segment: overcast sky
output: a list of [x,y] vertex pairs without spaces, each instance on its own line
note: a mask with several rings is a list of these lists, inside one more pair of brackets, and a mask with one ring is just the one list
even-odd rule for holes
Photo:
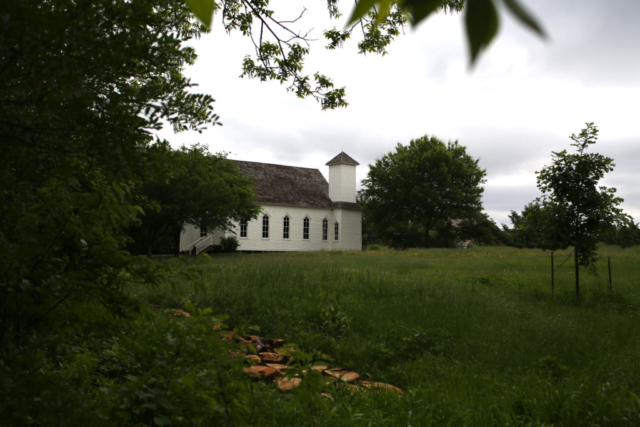
[[[349,41],[340,51],[325,51],[321,30],[344,24],[327,19],[325,0],[304,1],[307,11],[299,26],[314,29],[311,35],[318,39],[311,47],[305,70],[311,75],[317,70],[331,77],[338,88],[346,85],[348,108],[324,112],[313,99],[299,99],[276,82],[263,83],[239,78],[243,56],[253,52],[249,40],[239,35],[227,35],[216,17],[212,32],[194,43],[199,59],[185,73],[200,85],[197,91],[211,94],[216,99],[215,108],[223,124],[200,133],[160,133],[175,146],[198,142],[208,144],[212,152],[229,151],[229,158],[317,168],[328,178],[327,161],[343,150],[361,164],[358,168],[358,189],[371,163],[397,146],[424,135],[434,135],[444,140],[458,140],[488,173],[483,200],[484,209],[496,222],[509,224],[508,211],[519,210],[539,195],[534,172],[551,163],[551,151],[571,150],[569,136],[585,127],[585,122],[594,122],[600,128],[600,139],[592,149],[615,159],[616,169],[607,176],[603,184],[617,188],[625,211],[640,221],[640,25],[636,24],[640,11],[639,0],[522,0],[539,19],[551,37],[546,43],[503,13],[499,35],[472,72],[469,68],[461,15],[440,14],[429,19],[416,30],[409,29],[388,48],[388,56],[357,55],[356,40]],[[284,0],[276,0],[271,6],[282,19],[292,19],[301,11]],[[343,2],[344,14],[349,15],[351,4]]]

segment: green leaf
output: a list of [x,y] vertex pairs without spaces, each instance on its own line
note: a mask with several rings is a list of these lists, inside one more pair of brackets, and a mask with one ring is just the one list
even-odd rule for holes
[[186,4],[201,22],[206,26],[210,28],[215,4],[213,0],[185,0]]
[[184,307],[186,311],[191,313],[195,313],[195,306],[191,301],[187,300],[184,304]]
[[171,425],[172,423],[170,419],[163,415],[158,415],[154,417],[154,421],[156,425],[161,426]]
[[543,38],[547,39],[547,35],[535,18],[516,0],[504,0],[504,2],[507,7],[524,25],[528,27],[533,31],[539,34]]
[[401,7],[410,13],[410,19],[412,26],[415,26],[443,6],[443,0],[406,0],[401,3]]
[[390,0],[380,0],[378,1],[379,5],[379,9],[376,18],[375,25],[378,25],[382,23],[386,18],[389,14],[392,6],[392,1]]
[[499,20],[496,8],[492,0],[467,0],[465,18],[466,29],[470,52],[470,60],[471,66],[473,66],[480,52],[488,46],[497,33]]
[[257,350],[255,348],[252,344],[248,344],[247,347],[248,351],[253,354],[257,354]]
[[347,24],[347,26],[351,25],[361,19],[373,8],[376,3],[376,0],[361,0],[357,2],[357,3]]

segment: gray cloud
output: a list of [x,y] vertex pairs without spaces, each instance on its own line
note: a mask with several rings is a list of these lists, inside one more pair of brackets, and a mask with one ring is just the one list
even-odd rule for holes
[[498,177],[506,175],[532,174],[549,160],[551,151],[568,146],[564,138],[560,138],[556,135],[542,131],[534,133],[526,130],[491,128],[463,128],[459,139],[461,144],[467,146],[469,154],[480,158],[480,166],[486,169],[489,177]]
[[511,225],[507,215],[512,210],[519,212],[523,210],[525,206],[541,194],[536,187],[526,186],[510,186],[490,185],[485,186],[485,191],[483,195],[483,207],[498,224],[502,224]]
[[570,1],[543,0],[536,2],[529,2],[552,38],[540,61],[541,71],[549,71],[570,79],[587,83],[603,83],[620,84],[622,80],[628,83],[640,83],[640,27],[637,20],[640,15],[640,3],[636,0],[590,0]]

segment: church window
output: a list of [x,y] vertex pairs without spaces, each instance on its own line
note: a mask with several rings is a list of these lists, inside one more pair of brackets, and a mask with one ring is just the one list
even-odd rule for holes
[[322,239],[323,241],[327,241],[328,239],[328,221],[325,217],[322,222]]
[[247,221],[248,220],[244,219],[240,221],[240,237],[242,238],[246,238],[247,236],[247,225],[248,227]]
[[310,222],[309,217],[305,217],[303,223],[303,239],[308,240],[309,238],[309,228]]
[[269,238],[269,217],[268,215],[264,215],[263,217],[262,226],[262,238]]
[[283,222],[283,239],[289,239],[289,235],[290,219],[288,215],[284,217]]
[[202,237],[206,237],[207,235],[207,233],[205,228],[201,223],[200,230],[200,235],[201,239]]
[[338,241],[339,239],[339,223],[337,222],[335,222],[335,228],[334,226],[335,235],[334,240]]

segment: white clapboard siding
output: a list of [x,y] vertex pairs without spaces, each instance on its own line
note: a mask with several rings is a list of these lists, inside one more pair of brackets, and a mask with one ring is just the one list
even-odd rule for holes
[[[360,210],[337,209],[266,205],[262,207],[262,212],[257,219],[248,222],[247,229],[247,237],[239,237],[239,224],[235,223],[235,232],[240,244],[239,251],[311,251],[336,249],[355,250],[361,250],[361,214]],[[269,237],[265,239],[262,235],[262,226],[264,213],[269,215]],[[287,214],[289,218],[289,239],[283,238],[283,230],[284,218]],[[303,239],[303,222],[305,217],[309,217],[309,239]],[[322,240],[322,222],[325,217],[328,221],[328,240]],[[334,241],[334,227],[335,221],[339,221],[339,241]],[[233,235],[231,232],[226,235]]]

